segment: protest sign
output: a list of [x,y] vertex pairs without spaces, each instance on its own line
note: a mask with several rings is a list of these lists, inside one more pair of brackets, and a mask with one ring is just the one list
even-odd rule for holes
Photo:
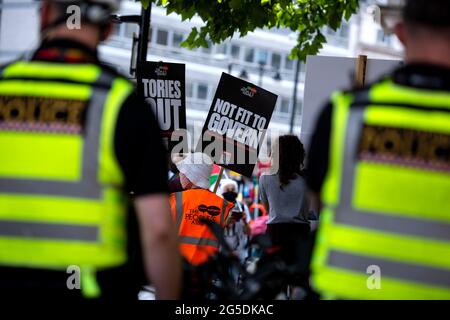
[[304,91],[303,108],[301,130],[301,140],[308,147],[319,115],[325,104],[330,98],[333,92],[337,90],[347,90],[353,88],[355,84],[355,76],[357,86],[361,86],[363,81],[367,84],[371,83],[379,79],[384,75],[388,74],[391,70],[400,66],[402,62],[398,60],[367,59],[362,67],[360,66],[361,60],[358,58],[323,56],[308,56],[306,64],[306,74]]
[[196,150],[203,152],[212,158],[215,163],[245,176],[251,177],[257,159],[258,153],[277,101],[277,96],[270,92],[253,84],[230,75],[223,73],[202,131],[202,135]]
[[185,65],[181,64],[160,62],[144,62],[139,65],[141,78],[138,81],[138,91],[146,103],[151,106],[153,112],[159,123],[163,139],[169,151],[173,148],[173,144],[170,139],[173,133],[178,129],[186,129],[186,108],[185,85]]

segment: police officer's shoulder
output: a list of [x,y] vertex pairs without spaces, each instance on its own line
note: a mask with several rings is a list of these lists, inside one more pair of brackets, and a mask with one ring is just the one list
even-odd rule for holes
[[351,94],[353,98],[352,105],[353,106],[368,102],[369,98],[369,92],[373,84],[371,84],[360,88],[354,89],[347,93],[347,94]]
[[0,80],[3,76],[3,73],[5,69],[9,66],[13,64],[21,61],[22,59],[20,58],[18,59],[14,59],[16,60],[9,61],[5,63],[0,64]]
[[370,82],[365,83],[363,87],[355,87],[340,91],[344,94],[358,94],[362,92],[365,92],[369,90],[375,85],[379,83],[384,82],[390,80],[392,80],[393,76],[393,74],[399,70],[403,67],[400,67],[396,69],[391,73],[385,74]]
[[137,103],[136,99],[138,98],[136,90],[136,84],[123,74],[116,69],[109,65],[105,64],[101,62],[99,65],[101,68],[103,75],[104,73],[104,78],[97,83],[97,85],[102,86],[110,87],[113,83],[115,81],[119,80],[123,83],[128,84],[124,88],[125,90],[129,90],[130,93],[127,98],[125,104],[134,109],[134,107]]
[[114,78],[119,78],[129,81],[127,82],[131,82],[131,81],[128,77],[112,66],[103,62],[99,62],[101,63],[99,64],[102,69],[102,71],[106,73],[110,76]]
[[9,64],[9,63],[5,64],[1,64],[0,67],[0,79],[3,78],[3,73],[5,69]]
[[369,101],[369,93],[373,86],[382,82],[388,81],[388,80],[392,79],[392,75],[388,74],[381,77],[371,82],[367,83],[362,87],[349,89],[350,90],[344,90],[343,89],[342,94],[347,95],[351,95],[353,99],[352,104],[353,107],[362,105],[366,105]]

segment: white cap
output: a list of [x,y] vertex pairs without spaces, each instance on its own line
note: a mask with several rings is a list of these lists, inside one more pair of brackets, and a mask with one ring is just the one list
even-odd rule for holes
[[236,193],[238,192],[238,186],[237,182],[231,179],[222,179],[222,180],[220,184],[220,194],[223,194],[226,186],[232,186]]
[[205,189],[209,189],[210,183],[210,177],[212,170],[212,162],[211,158],[204,154],[199,152],[188,154],[185,158],[180,161],[176,163],[178,170],[182,173],[195,185],[201,188]]

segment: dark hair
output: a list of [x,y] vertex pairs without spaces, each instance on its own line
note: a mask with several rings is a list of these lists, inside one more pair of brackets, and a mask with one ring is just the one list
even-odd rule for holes
[[305,156],[305,151],[304,147],[302,143],[298,137],[294,135],[283,135],[278,138],[278,147],[279,167],[278,174],[281,188],[286,185],[289,184],[290,180],[294,179],[297,174],[302,175],[303,164]]
[[450,27],[450,0],[407,0],[403,10],[403,18],[406,24],[423,26],[428,27],[439,29],[440,28],[446,28]]

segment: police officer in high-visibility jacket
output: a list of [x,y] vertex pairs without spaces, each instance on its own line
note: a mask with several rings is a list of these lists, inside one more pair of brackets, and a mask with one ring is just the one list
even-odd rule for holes
[[353,299],[450,299],[450,4],[449,0],[408,0],[403,9],[403,17],[394,29],[405,48],[405,65],[381,80],[365,88],[348,92],[337,92],[320,116],[310,146],[308,183],[316,198],[320,196],[322,207],[312,264],[314,286],[323,296]]
[[[151,111],[137,98],[133,85],[124,77],[100,63],[96,50],[100,41],[105,40],[112,29],[110,16],[119,6],[120,0],[43,0],[40,11],[42,44],[28,60],[15,62],[0,69],[0,292],[10,297],[15,294],[42,297],[119,297],[136,299],[140,284],[146,284],[145,273],[152,280],[158,298],[178,298],[180,289],[181,266],[168,198],[166,167],[166,152],[159,137],[158,125]],[[133,191],[137,217],[127,214],[127,193]],[[143,252],[144,267],[140,256],[135,265],[130,257],[135,257],[133,248]]]
[[198,152],[188,154],[185,158],[176,163],[179,173],[180,181],[184,191],[170,194],[170,201],[172,213],[175,222],[179,237],[179,244],[181,253],[186,260],[191,264],[197,266],[206,262],[214,254],[219,250],[219,241],[209,229],[206,225],[201,222],[201,218],[208,219],[224,227],[230,211],[234,204],[227,201],[209,190],[209,180],[212,168],[212,161],[207,155]]

